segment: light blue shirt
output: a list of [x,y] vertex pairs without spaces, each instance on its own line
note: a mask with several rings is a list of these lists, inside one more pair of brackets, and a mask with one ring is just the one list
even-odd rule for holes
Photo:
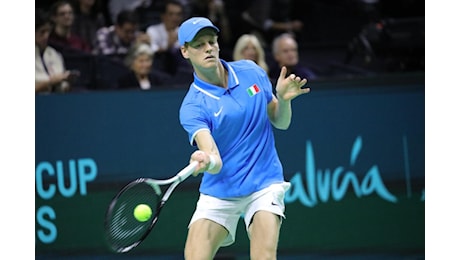
[[180,109],[180,122],[188,134],[191,145],[195,145],[194,138],[199,131],[210,131],[218,147],[223,163],[221,171],[217,174],[204,173],[200,187],[201,193],[220,198],[228,198],[245,196],[269,186],[269,184],[284,182],[283,170],[276,150],[272,127],[267,112],[267,106],[273,98],[272,85],[264,70],[251,61],[243,60],[232,62],[226,62],[221,60],[224,66],[228,71],[228,90],[205,82],[194,75],[194,80],[185,96]]

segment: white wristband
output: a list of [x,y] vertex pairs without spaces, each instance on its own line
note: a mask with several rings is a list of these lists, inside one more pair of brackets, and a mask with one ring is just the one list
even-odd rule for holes
[[214,156],[213,155],[209,155],[209,164],[206,171],[209,171],[213,169],[216,165],[216,160]]

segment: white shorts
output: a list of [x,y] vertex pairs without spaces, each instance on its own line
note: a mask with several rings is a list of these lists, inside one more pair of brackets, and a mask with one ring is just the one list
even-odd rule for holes
[[246,226],[247,231],[255,212],[262,210],[271,212],[285,219],[284,211],[285,213],[284,196],[286,191],[290,188],[291,184],[287,182],[271,184],[270,186],[248,196],[228,199],[221,199],[210,196],[209,195],[201,194],[197,203],[196,209],[190,221],[189,226],[195,221],[203,218],[211,220],[223,226],[228,230],[229,234],[222,244],[221,246],[228,246],[234,243],[235,239],[236,231],[239,219],[243,216]]

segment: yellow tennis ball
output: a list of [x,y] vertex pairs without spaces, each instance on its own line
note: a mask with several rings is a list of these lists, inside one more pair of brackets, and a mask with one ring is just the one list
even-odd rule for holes
[[134,210],[134,216],[136,219],[137,220],[141,222],[145,222],[145,221],[149,220],[152,214],[152,210],[151,209],[148,205],[144,204],[140,204],[136,206]]

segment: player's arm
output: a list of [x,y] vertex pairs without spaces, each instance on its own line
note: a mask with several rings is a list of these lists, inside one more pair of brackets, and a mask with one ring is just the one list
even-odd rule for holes
[[289,101],[278,100],[276,96],[275,97],[274,95],[272,100],[268,105],[268,114],[272,125],[279,129],[286,130],[289,126],[291,121],[292,113],[291,102]]
[[311,90],[308,88],[302,88],[306,83],[308,79],[302,79],[296,75],[292,74],[287,77],[286,76],[287,69],[283,66],[281,70],[280,75],[277,81],[276,90],[276,97],[274,96],[272,100],[268,106],[268,114],[271,122],[276,128],[281,129],[287,129],[291,123],[292,111],[291,104],[291,100],[298,96],[307,93]]
[[195,177],[199,173],[203,172],[214,173],[219,173],[222,167],[222,162],[219,151],[215,142],[212,136],[209,131],[199,131],[195,137],[195,141],[197,145],[198,150],[191,154],[191,161],[197,161],[200,163],[197,167],[199,170],[194,173]]

